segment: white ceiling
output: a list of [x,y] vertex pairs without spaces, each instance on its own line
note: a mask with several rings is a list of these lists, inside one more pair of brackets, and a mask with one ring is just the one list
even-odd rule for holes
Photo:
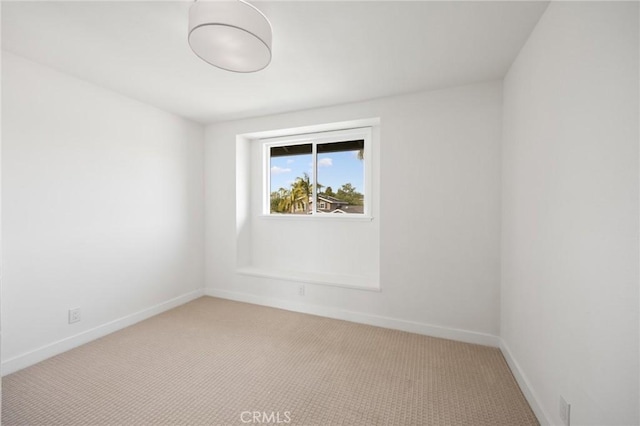
[[2,48],[9,51],[171,112],[204,123],[332,105],[427,89],[432,89],[502,78],[546,7],[548,2],[426,2],[282,1],[254,3],[269,17],[273,26],[273,61],[265,70],[252,74],[237,74],[217,69],[198,59],[190,50],[186,38],[189,1],[95,2],[2,2]]

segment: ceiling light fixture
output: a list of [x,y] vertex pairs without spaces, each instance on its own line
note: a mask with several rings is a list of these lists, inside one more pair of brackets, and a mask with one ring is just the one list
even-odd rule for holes
[[222,1],[209,1],[199,0],[192,5],[189,12],[189,30],[188,41],[191,48],[196,55],[208,63],[222,69],[235,72],[246,73],[258,71],[265,68],[271,62],[272,31],[271,24],[264,14],[254,6],[242,0]]

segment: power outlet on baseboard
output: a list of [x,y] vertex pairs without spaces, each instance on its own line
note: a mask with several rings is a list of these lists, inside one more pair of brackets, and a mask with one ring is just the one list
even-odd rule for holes
[[560,417],[562,421],[565,426],[570,426],[570,413],[571,405],[566,402],[564,398],[560,395],[559,402],[559,411]]
[[305,294],[305,285],[301,284],[298,287],[298,295],[300,296],[304,296]]
[[73,308],[68,310],[68,323],[70,324],[78,322],[81,320],[81,315],[80,308]]

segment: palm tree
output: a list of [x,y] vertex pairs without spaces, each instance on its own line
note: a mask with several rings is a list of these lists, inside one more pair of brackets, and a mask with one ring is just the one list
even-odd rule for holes
[[313,186],[310,181],[310,176],[306,173],[304,173],[303,177],[298,177],[292,185],[291,192],[294,197],[296,207],[299,207],[307,213],[309,213],[310,197],[312,196]]
[[271,211],[278,213],[295,213],[298,211],[303,211],[308,214],[310,210],[310,202],[313,190],[313,186],[307,173],[304,173],[303,177],[297,177],[296,179],[291,185],[290,189],[281,188],[277,191],[271,192]]
[[290,191],[286,189],[281,187],[277,192],[272,193],[271,201],[272,210],[278,213],[283,213],[288,212],[291,208],[291,202]]

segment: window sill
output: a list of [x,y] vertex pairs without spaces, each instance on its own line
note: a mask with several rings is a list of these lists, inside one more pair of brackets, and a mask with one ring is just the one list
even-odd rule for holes
[[379,282],[367,277],[359,276],[328,274],[293,271],[288,271],[262,268],[247,266],[249,267],[240,267],[235,271],[239,274],[257,277],[275,279],[289,281],[332,286],[377,292],[381,292]]
[[374,220],[373,216],[357,214],[318,214],[314,215],[310,214],[307,215],[303,214],[262,214],[257,217],[262,219],[273,220],[309,220],[332,221],[351,221],[370,222]]

